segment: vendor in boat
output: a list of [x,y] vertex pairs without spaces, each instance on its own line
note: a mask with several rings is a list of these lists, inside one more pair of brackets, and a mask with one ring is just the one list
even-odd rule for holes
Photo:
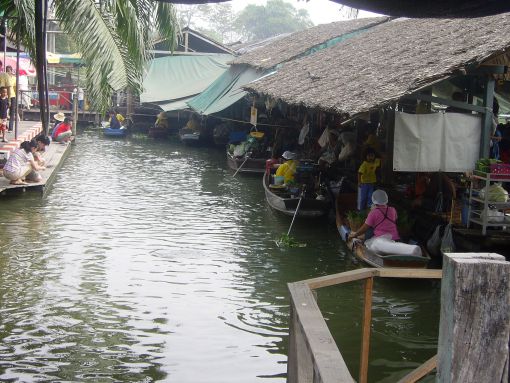
[[192,113],[185,127],[187,129],[198,132],[200,129],[200,122],[197,115],[198,114]]
[[[369,230],[373,232],[373,237],[379,237],[387,234],[391,235],[391,239],[395,241],[399,240],[400,238],[397,227],[397,213],[395,208],[388,206],[388,196],[385,191],[378,189],[373,192],[372,197],[372,207],[364,223],[357,231],[349,233],[349,239],[354,239],[368,232]],[[364,237],[367,239],[368,235]]]
[[121,128],[121,124],[117,118],[117,114],[116,114],[115,110],[111,110],[110,113],[110,121],[109,128],[114,129],[119,129]]
[[276,171],[275,176],[284,176],[284,183],[286,184],[294,180],[294,176],[296,172],[297,167],[299,163],[296,153],[288,151],[286,151],[282,154],[282,158],[286,160],[285,162],[278,167]]
[[167,116],[165,112],[161,112],[157,115],[157,119],[155,123],[155,127],[158,128],[164,129],[168,129],[169,125],[168,126],[168,121]]

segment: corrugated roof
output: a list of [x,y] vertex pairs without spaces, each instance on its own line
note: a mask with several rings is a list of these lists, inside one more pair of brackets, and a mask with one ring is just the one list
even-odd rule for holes
[[473,65],[477,65],[510,49],[510,13],[480,18],[454,19],[398,19],[377,26],[364,33],[310,56],[291,61],[273,75],[249,84],[244,88],[282,100],[286,103],[353,115],[388,104],[427,85],[456,74],[462,73]]

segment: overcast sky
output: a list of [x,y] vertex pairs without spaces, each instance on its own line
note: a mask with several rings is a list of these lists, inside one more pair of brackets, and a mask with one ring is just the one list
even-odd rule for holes
[[[347,18],[347,12],[345,9],[341,11],[341,5],[337,3],[327,0],[309,0],[308,2],[304,0],[283,0],[291,4],[296,8],[307,10],[314,24],[322,24],[345,19]],[[234,11],[238,12],[239,11],[249,4],[265,5],[267,1],[265,0],[233,0],[231,1]],[[369,12],[361,11],[358,17],[373,17],[378,15]]]

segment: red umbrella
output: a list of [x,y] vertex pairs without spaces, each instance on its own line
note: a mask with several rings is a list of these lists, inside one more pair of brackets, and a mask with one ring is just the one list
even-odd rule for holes
[[[20,58],[19,61],[20,67],[19,74],[22,75],[32,76],[36,76],[36,71],[29,58]],[[16,57],[8,56],[5,57],[4,67],[9,66],[14,67],[12,68],[16,70]],[[0,56],[0,60],[2,58],[1,54]]]

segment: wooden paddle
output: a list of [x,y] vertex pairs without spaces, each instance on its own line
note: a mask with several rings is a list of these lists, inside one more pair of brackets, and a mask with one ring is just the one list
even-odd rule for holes
[[245,155],[245,160],[243,162],[238,168],[234,174],[233,176],[234,178],[241,169],[247,161],[251,156],[252,153],[251,152],[247,152]]

